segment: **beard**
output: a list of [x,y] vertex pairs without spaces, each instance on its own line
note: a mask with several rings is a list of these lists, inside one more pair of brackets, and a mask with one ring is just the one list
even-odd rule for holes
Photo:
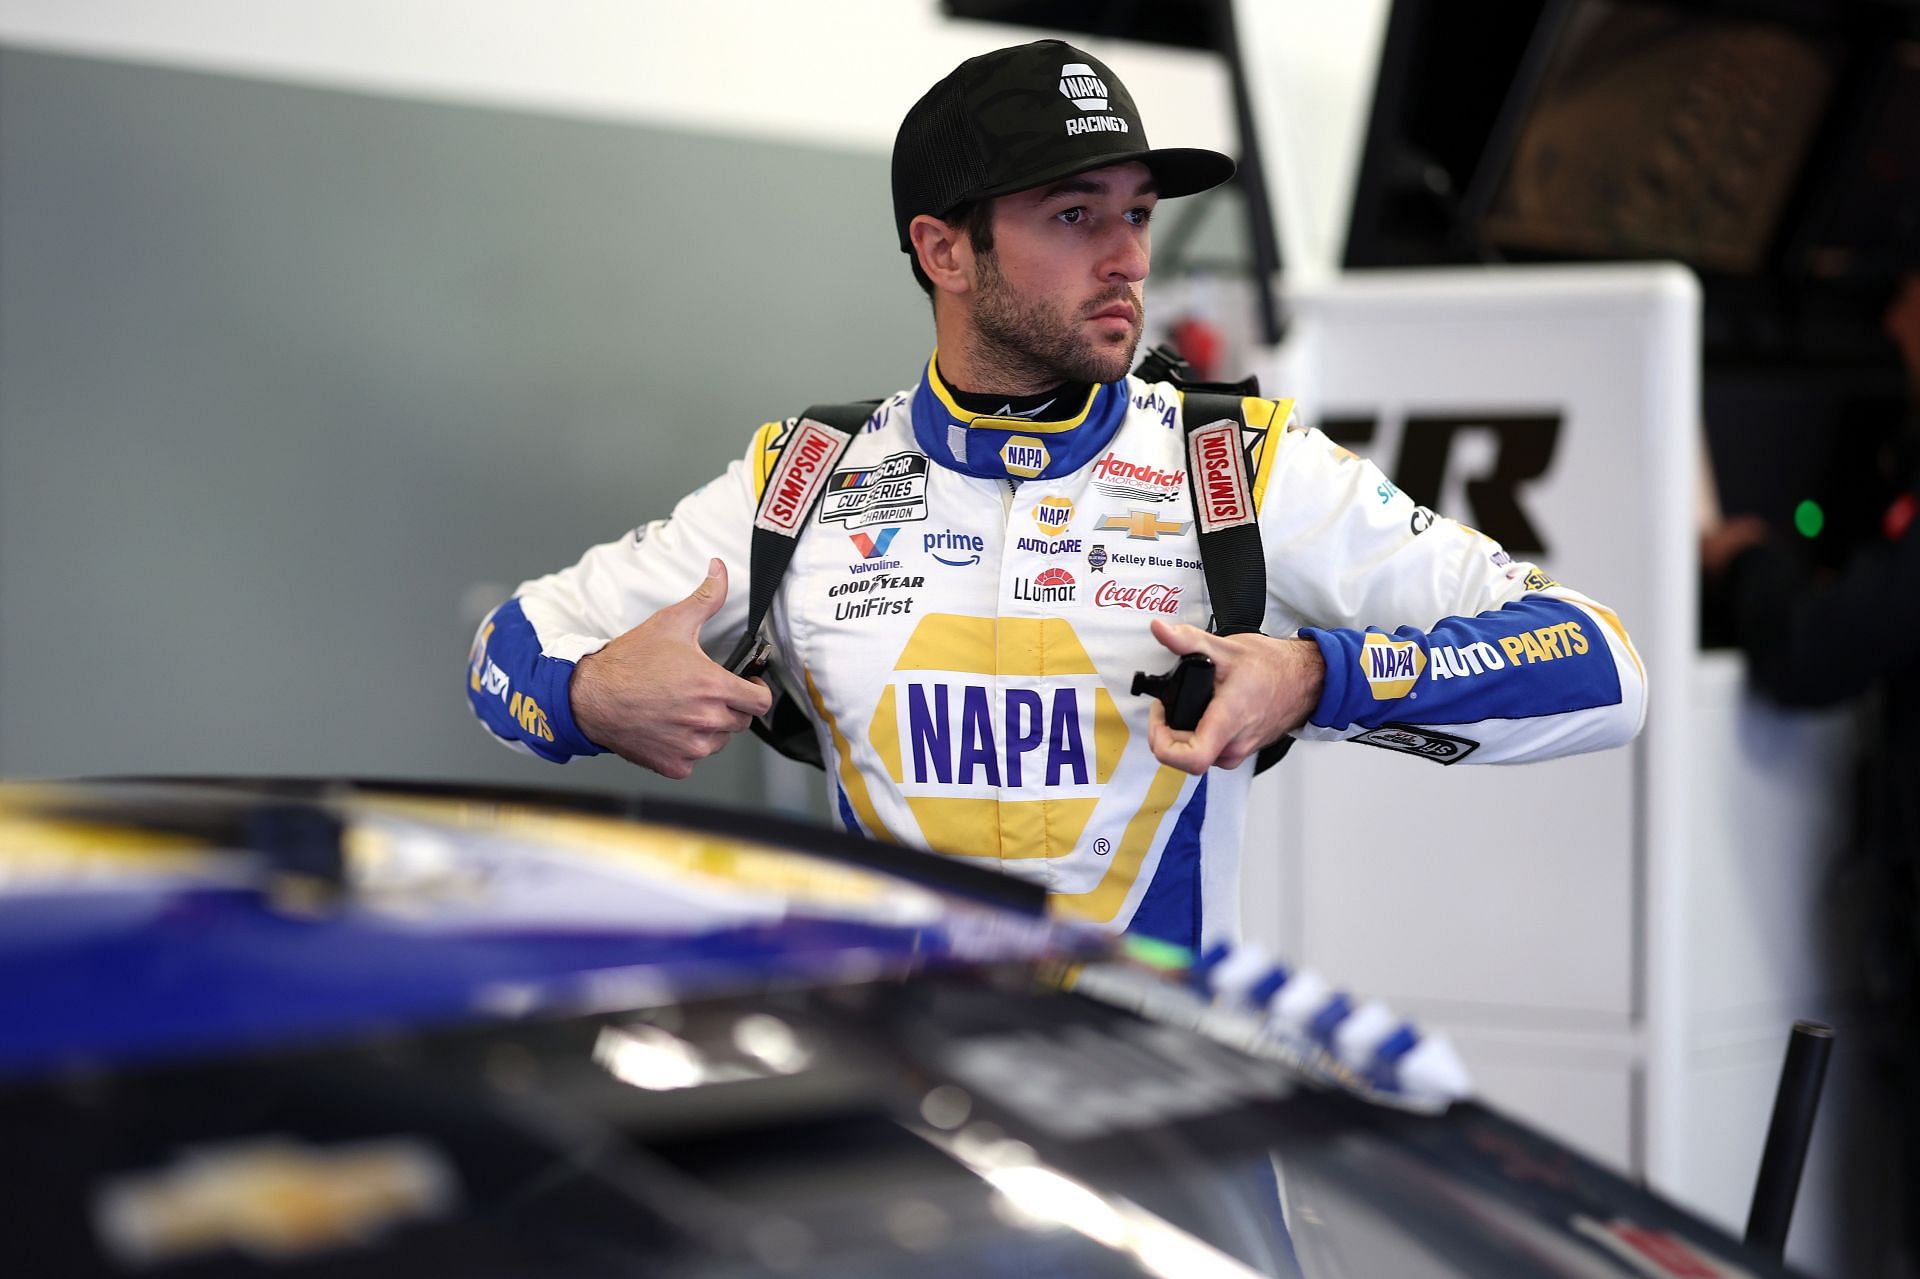
[[[1027,386],[1039,389],[1071,382],[1097,384],[1118,381],[1127,375],[1144,329],[1144,302],[1126,286],[1091,300],[1064,316],[1045,300],[1020,296],[1007,282],[991,252],[977,258],[977,294],[971,317],[976,343],[976,356],[1001,384]],[[1127,335],[1118,339],[1093,334],[1083,326],[1086,319],[1121,300],[1135,307],[1135,323]]]

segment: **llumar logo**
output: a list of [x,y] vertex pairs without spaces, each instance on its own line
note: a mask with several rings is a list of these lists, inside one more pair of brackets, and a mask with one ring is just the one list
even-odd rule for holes
[[1254,517],[1243,457],[1239,448],[1237,423],[1228,418],[1191,432],[1189,442],[1191,461],[1199,489],[1201,530],[1205,532],[1251,523]]
[[846,443],[847,436],[810,420],[803,420],[797,426],[769,482],[768,497],[756,518],[755,524],[788,536],[795,535],[832,463]]

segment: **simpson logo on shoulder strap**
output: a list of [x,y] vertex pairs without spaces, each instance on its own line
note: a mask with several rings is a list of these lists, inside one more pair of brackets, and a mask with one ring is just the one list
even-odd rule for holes
[[[757,674],[767,669],[761,632],[765,618],[794,553],[799,538],[818,505],[831,471],[878,401],[810,407],[796,420],[766,485],[754,522],[750,555],[749,608],[744,634],[724,665],[738,674]],[[752,723],[753,732],[785,756],[824,767],[810,721],[791,695],[770,677],[775,700],[769,715]]]
[[[1169,381],[1182,391],[1190,495],[1196,516],[1196,539],[1214,613],[1213,632],[1223,635],[1259,633],[1264,622],[1267,576],[1242,433],[1246,426],[1244,398],[1260,394],[1256,378],[1230,383],[1196,381],[1185,359],[1169,346],[1150,349],[1135,374],[1146,381]],[[1295,739],[1285,735],[1256,755],[1255,772],[1265,771],[1285,755]]]

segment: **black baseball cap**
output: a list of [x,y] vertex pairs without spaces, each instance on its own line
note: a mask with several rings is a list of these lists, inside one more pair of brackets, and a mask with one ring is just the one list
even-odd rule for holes
[[1232,177],[1235,163],[1225,154],[1198,148],[1151,148],[1133,98],[1112,70],[1093,56],[1060,40],[1043,40],[982,54],[964,62],[934,86],[909,110],[898,131],[892,155],[892,186],[896,224],[902,251],[912,252],[908,226],[920,214],[942,217],[968,201],[1013,193],[1105,165],[1139,160],[1152,170],[1160,197],[1179,197],[1210,189]]

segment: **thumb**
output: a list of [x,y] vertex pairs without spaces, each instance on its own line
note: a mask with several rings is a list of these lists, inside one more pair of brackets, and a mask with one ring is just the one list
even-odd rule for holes
[[1152,632],[1156,640],[1173,653],[1183,655],[1196,652],[1211,656],[1211,636],[1200,628],[1185,623],[1168,623],[1156,618],[1150,622]]
[[723,561],[714,557],[709,562],[707,575],[684,600],[671,607],[686,627],[691,637],[697,640],[702,625],[717,613],[724,603],[727,595],[727,574]]

